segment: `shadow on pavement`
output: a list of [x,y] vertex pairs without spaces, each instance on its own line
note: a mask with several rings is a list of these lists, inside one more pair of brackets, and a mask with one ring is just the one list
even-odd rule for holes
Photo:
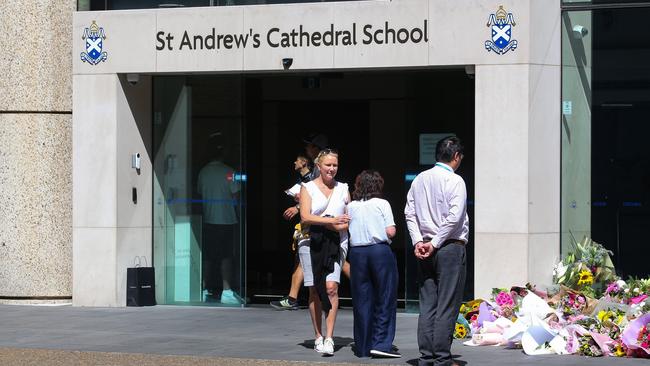
[[[468,364],[468,362],[461,360],[457,359],[462,356],[460,355],[452,355],[454,363],[460,366],[464,366]],[[418,366],[419,362],[418,364],[419,359],[415,358],[417,359],[411,359],[405,362],[408,364],[412,366]]]
[[[334,343],[334,351],[336,352],[345,347],[351,346],[352,345],[354,340],[352,338],[346,337],[335,337],[337,336],[333,337]],[[305,340],[301,343],[297,344],[304,347],[308,349],[313,349],[315,344],[315,340],[313,339],[308,339],[310,340]]]

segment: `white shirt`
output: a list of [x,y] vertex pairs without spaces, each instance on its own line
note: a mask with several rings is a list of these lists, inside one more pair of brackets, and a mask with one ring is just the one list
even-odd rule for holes
[[212,161],[202,168],[198,177],[198,192],[202,195],[204,222],[211,224],[236,224],[238,221],[235,210],[236,201],[235,194],[240,191],[239,183],[235,181],[234,170],[230,167],[220,161]]
[[[309,181],[309,182],[301,184],[305,187],[311,198],[311,214],[319,216],[328,216],[336,217],[345,213],[349,195],[348,186],[346,183],[336,182],[329,199],[323,193],[313,181]],[[343,231],[339,233],[341,242],[339,242],[345,253],[347,252],[348,244],[348,231]]]
[[466,204],[467,196],[465,183],[461,176],[454,173],[451,167],[442,163],[437,163],[434,167],[419,174],[413,181],[407,196],[405,211],[407,226],[414,246],[425,237],[431,238],[431,243],[438,249],[446,240],[455,239],[467,243],[469,228],[469,221],[466,211]]
[[348,213],[351,218],[349,225],[350,239],[350,246],[366,246],[385,242],[390,244],[391,242],[386,233],[386,228],[390,226],[395,226],[394,220],[391,207],[388,201],[378,198],[373,198],[366,201],[352,201],[348,206]]

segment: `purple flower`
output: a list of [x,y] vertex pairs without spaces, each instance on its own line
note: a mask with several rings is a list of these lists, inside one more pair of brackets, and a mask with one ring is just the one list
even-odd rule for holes
[[617,283],[615,282],[611,282],[607,287],[605,292],[606,294],[610,294],[612,292],[618,292],[620,289]]

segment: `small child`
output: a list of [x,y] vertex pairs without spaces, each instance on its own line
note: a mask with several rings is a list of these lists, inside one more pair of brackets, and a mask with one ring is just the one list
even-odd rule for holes
[[384,180],[377,171],[365,170],[356,177],[354,192],[352,194],[353,201],[348,205],[350,241],[349,259],[351,268],[351,284],[353,305],[355,353],[359,357],[402,357],[393,349],[392,344],[395,336],[397,300],[398,270],[395,257],[390,247],[391,240],[395,235],[396,230],[390,203],[382,198]]

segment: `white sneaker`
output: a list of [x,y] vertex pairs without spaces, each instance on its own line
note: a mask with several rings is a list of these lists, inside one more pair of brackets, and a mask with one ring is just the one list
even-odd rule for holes
[[315,341],[314,350],[319,353],[322,353],[323,351],[323,347],[324,343],[323,338],[322,336],[315,339]]
[[223,290],[221,295],[220,302],[225,305],[239,305],[243,304],[243,299],[237,294],[234,291],[230,290]]
[[322,353],[325,355],[332,356],[334,353],[334,343],[333,339],[328,337],[328,338],[325,339],[323,343],[323,348]]

